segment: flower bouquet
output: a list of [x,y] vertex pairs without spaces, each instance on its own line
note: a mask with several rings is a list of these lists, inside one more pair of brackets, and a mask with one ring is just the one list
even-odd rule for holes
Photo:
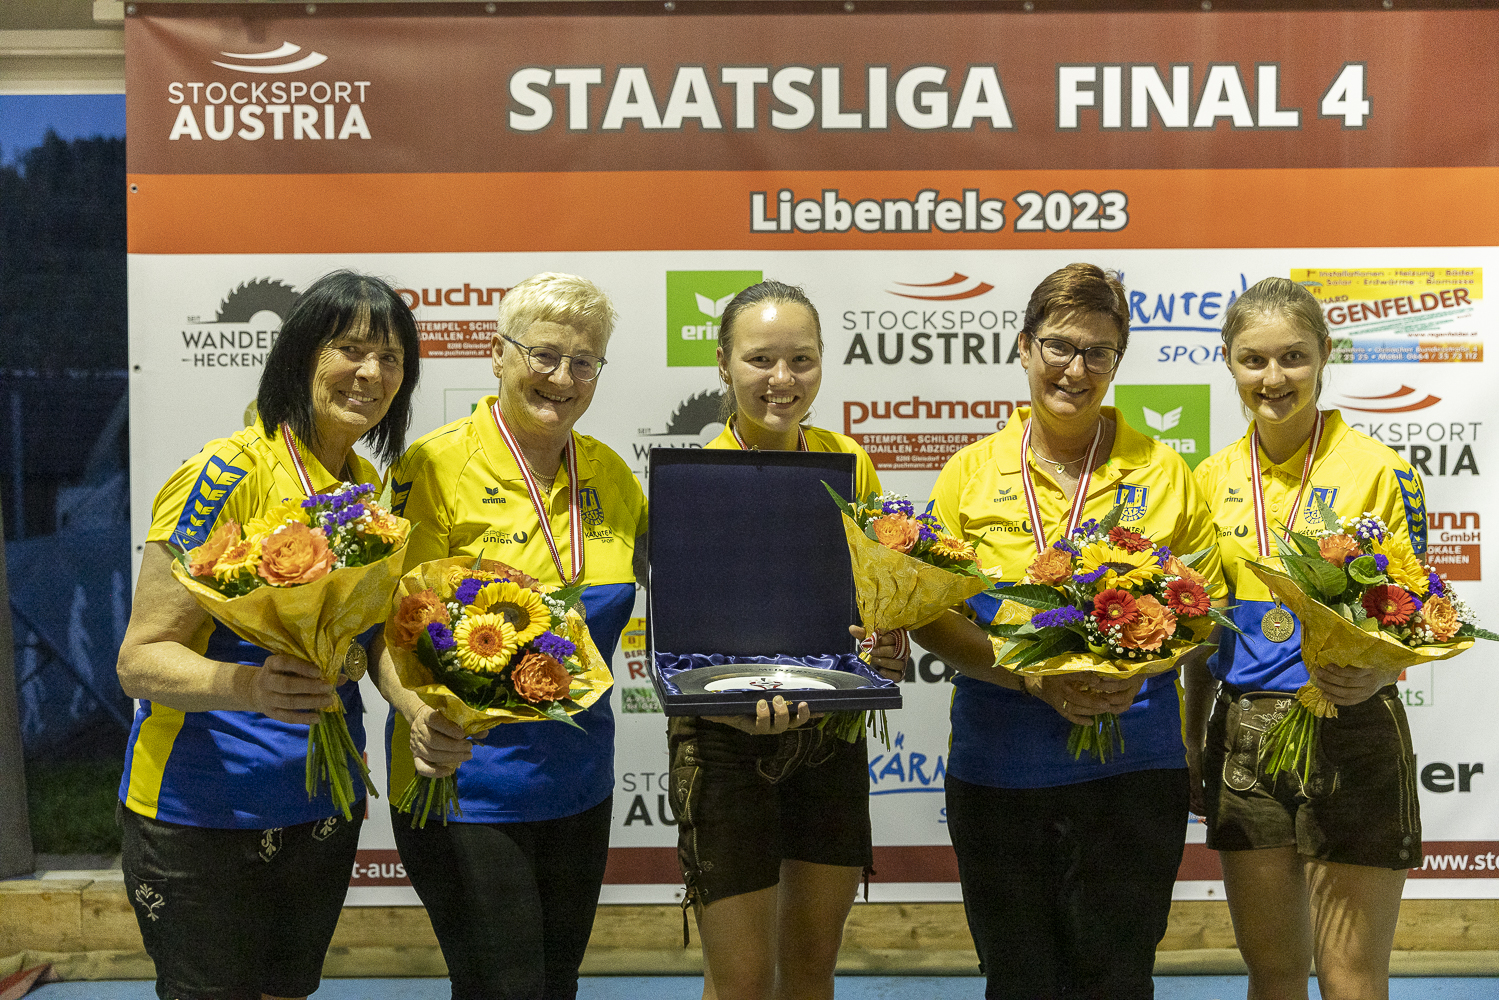
[[[354,638],[384,617],[391,592],[400,574],[410,524],[373,501],[375,486],[344,484],[340,491],[284,502],[243,526],[232,520],[221,523],[199,547],[178,554],[171,571],[206,611],[245,640],[275,653],[298,657],[318,666],[325,681],[334,684],[341,670],[357,680],[368,662]],[[349,819],[355,791],[346,759],[355,761],[372,795],[368,769],[348,730],[341,700],[336,699],[309,729],[305,784],[310,799],[326,779],[334,804]]]
[[[852,505],[824,483],[842,512],[846,539],[849,547],[861,620],[871,636],[925,625],[943,611],[993,587],[993,580],[985,573],[971,544],[948,534],[932,513],[932,503],[918,516],[910,499],[895,493],[872,494]],[[863,712],[838,712],[826,717],[821,724],[832,727],[848,741],[856,740],[865,722]],[[869,713],[869,725],[875,725],[875,713]],[[878,713],[883,726],[884,713]]]
[[[1406,542],[1398,538],[1372,513],[1342,519],[1318,496],[1324,530],[1315,537],[1275,535],[1284,572],[1253,562],[1248,567],[1302,623],[1302,659],[1309,669],[1329,665],[1402,670],[1420,663],[1450,658],[1469,648],[1475,638],[1499,640],[1499,636],[1476,626],[1476,616],[1439,575],[1422,564]],[[1268,776],[1291,770],[1305,783],[1309,778],[1321,719],[1337,717],[1337,709],[1311,681],[1299,688],[1288,712],[1267,729],[1259,749]]]
[[[396,588],[384,634],[401,684],[474,738],[501,723],[552,720],[577,727],[570,716],[589,707],[613,685],[612,675],[590,636],[579,609],[584,584],[555,590],[498,561],[453,557],[426,562],[403,576]],[[434,806],[445,825],[450,812],[461,817],[455,774],[439,778],[415,777],[395,803],[399,811],[412,813],[412,825],[423,827]]]
[[[996,651],[996,664],[1024,676],[1088,673],[1123,679],[1160,674],[1175,668],[1183,655],[1203,643],[1215,624],[1238,630],[1226,616],[1212,607],[1203,577],[1192,568],[1209,550],[1179,557],[1139,533],[1118,525],[1123,507],[1116,506],[1103,520],[1084,522],[1072,533],[1035,557],[1021,583],[1001,590],[1003,602],[989,628]],[[1117,715],[1102,712],[1088,725],[1074,724],[1067,745],[1075,761],[1085,752],[1102,762],[1124,747]]]

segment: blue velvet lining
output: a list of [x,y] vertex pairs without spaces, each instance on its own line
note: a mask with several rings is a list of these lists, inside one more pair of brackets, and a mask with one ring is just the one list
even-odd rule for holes
[[770,664],[840,670],[857,674],[867,679],[871,688],[893,688],[898,685],[874,671],[854,653],[819,656],[795,657],[783,655],[767,656],[755,656],[693,653],[683,654],[655,651],[654,656],[655,667],[669,694],[678,695],[682,693],[673,680],[675,675],[684,671],[709,666],[740,663],[745,664]]

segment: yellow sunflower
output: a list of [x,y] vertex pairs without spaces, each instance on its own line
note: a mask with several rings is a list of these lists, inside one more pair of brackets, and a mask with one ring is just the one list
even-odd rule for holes
[[1388,560],[1386,575],[1395,583],[1408,591],[1418,595],[1425,594],[1429,585],[1426,572],[1407,544],[1391,536],[1386,536],[1385,540],[1374,543],[1374,553],[1386,556]]
[[220,581],[230,580],[242,574],[250,575],[255,573],[261,560],[261,539],[257,536],[251,536],[233,543],[222,553],[214,568],[213,575]]
[[939,535],[931,547],[930,551],[955,560],[977,560],[977,554],[972,544],[965,540],[947,535]]
[[500,614],[480,614],[467,617],[454,629],[454,638],[460,662],[463,667],[475,672],[496,674],[501,672],[519,647],[514,629]]
[[1105,571],[1094,583],[1100,588],[1116,587],[1137,589],[1148,581],[1164,575],[1164,571],[1157,563],[1154,552],[1149,549],[1135,552],[1104,542],[1094,542],[1080,548],[1080,565],[1076,572],[1080,576],[1087,576],[1105,567]]
[[260,540],[282,525],[290,523],[311,525],[306,509],[302,508],[300,500],[283,499],[281,503],[257,517],[250,520],[244,527],[246,538]]
[[547,630],[551,621],[551,615],[539,594],[509,581],[490,582],[478,591],[471,605],[482,612],[502,616],[515,632],[517,645],[524,645]]

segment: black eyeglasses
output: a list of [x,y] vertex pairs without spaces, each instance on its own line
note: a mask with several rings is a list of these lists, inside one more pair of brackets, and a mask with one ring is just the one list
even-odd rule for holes
[[1102,375],[1110,373],[1116,368],[1122,356],[1121,350],[1099,346],[1080,348],[1064,340],[1056,338],[1037,339],[1043,362],[1052,367],[1062,368],[1067,367],[1078,353],[1082,355],[1085,367],[1090,373]]
[[526,356],[529,367],[538,374],[549,375],[556,371],[565,358],[569,363],[569,373],[573,379],[584,382],[593,382],[599,375],[602,368],[607,362],[605,358],[588,354],[566,355],[545,347],[528,347],[509,337],[502,335],[503,339],[518,348]]

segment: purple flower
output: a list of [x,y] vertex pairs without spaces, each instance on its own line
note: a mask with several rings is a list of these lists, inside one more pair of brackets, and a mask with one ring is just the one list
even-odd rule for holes
[[900,513],[910,516],[914,514],[914,506],[909,499],[894,499],[885,501],[882,506],[882,512],[885,514]]
[[919,541],[933,542],[937,539],[937,535],[927,523],[921,521],[917,521],[919,528]]
[[301,502],[301,506],[305,509],[317,506],[327,499],[324,495],[314,495]]
[[1091,584],[1095,582],[1108,572],[1109,568],[1106,564],[1100,566],[1090,573],[1078,574],[1074,574],[1074,580],[1080,583],[1087,584]]
[[1389,561],[1387,557],[1381,554],[1377,554],[1373,556],[1377,570],[1383,574],[1387,569]]
[[457,645],[452,632],[444,623],[432,622],[427,625],[427,630],[436,651],[441,653],[452,649]]
[[1446,587],[1439,574],[1433,571],[1428,571],[1428,591],[1430,596],[1436,597],[1445,596],[1446,591]]
[[1088,536],[1096,533],[1098,522],[1096,519],[1089,519],[1082,522],[1079,526],[1073,533],[1074,536]]
[[552,657],[559,662],[563,662],[577,651],[575,644],[564,638],[549,631],[542,634],[530,643],[536,651]]
[[465,606],[471,604],[479,591],[486,585],[486,581],[470,578],[460,583],[455,592],[454,599],[459,603]]
[[1424,605],[1422,601],[1414,594],[1407,591],[1414,606],[1413,614],[1421,611]]
[[1157,560],[1158,566],[1164,566],[1174,555],[1167,546],[1161,545],[1158,550]]
[[1064,538],[1060,538],[1052,544],[1052,548],[1070,553],[1074,556],[1078,554],[1077,549]]
[[1038,628],[1066,626],[1082,622],[1086,616],[1082,611],[1074,606],[1068,605],[1039,613],[1032,618],[1031,623]]

